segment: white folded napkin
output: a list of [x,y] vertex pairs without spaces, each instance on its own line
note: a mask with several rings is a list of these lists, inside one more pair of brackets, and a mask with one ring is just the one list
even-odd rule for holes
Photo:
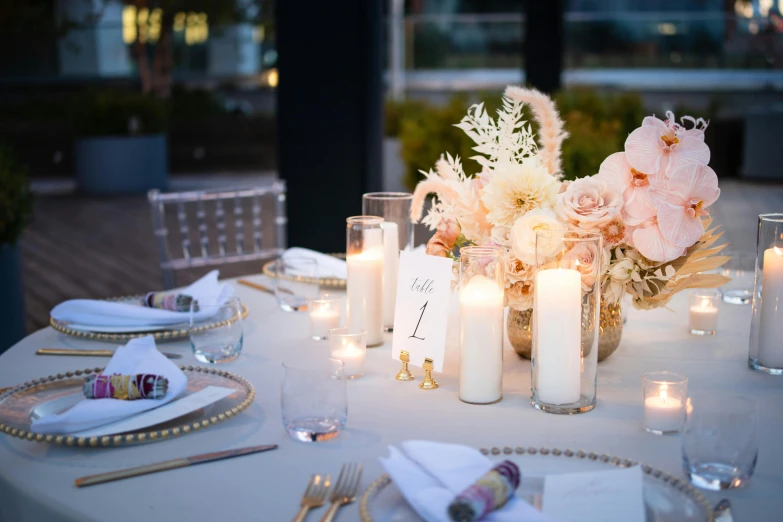
[[[52,309],[51,316],[55,319],[62,322],[87,326],[106,326],[113,327],[160,326],[187,323],[189,319],[189,312],[178,312],[141,306],[133,304],[98,300],[74,299],[59,304]],[[216,297],[223,302],[233,295],[233,286],[218,282],[219,270],[214,270],[181,291],[181,293],[191,296],[196,300]],[[208,318],[214,309],[209,311],[199,312],[195,314],[196,319],[200,321]]]
[[327,278],[347,279],[347,266],[345,260],[315,251],[303,248],[295,247],[286,250],[283,256],[283,260],[294,260],[304,258],[313,259],[317,261],[318,277]]
[[168,379],[167,395],[161,399],[141,399],[132,401],[115,399],[89,399],[85,398],[66,411],[52,414],[33,420],[31,431],[38,433],[69,433],[81,431],[108,424],[163,405],[173,400],[187,389],[187,377],[177,366],[157,350],[153,337],[149,336],[132,340],[127,345],[118,348],[102,373],[106,375],[119,374],[134,374],[145,373],[159,375]]
[[[460,493],[470,486],[494,466],[492,462],[475,449],[464,446],[424,441],[407,441],[402,443],[400,449],[390,446],[390,457],[380,459],[382,464],[396,486],[414,510],[428,522],[451,522],[446,510],[452,500]],[[523,500],[514,496],[500,509],[492,512],[482,520],[497,522],[542,522],[550,520]]]

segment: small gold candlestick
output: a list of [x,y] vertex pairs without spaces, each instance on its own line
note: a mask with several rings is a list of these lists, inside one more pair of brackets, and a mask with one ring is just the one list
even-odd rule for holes
[[422,389],[429,390],[438,388],[438,383],[432,378],[433,362],[431,358],[426,358],[422,366],[425,372],[425,375],[423,380],[419,386]]
[[401,351],[399,359],[402,361],[402,368],[396,376],[397,380],[405,381],[409,381],[414,379],[414,377],[408,368],[408,364],[410,360],[409,353],[406,351]]

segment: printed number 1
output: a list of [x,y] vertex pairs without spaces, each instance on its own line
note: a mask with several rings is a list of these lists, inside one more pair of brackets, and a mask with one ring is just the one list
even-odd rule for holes
[[416,336],[417,331],[422,319],[428,303],[428,301],[419,309],[422,311],[419,320],[415,329],[413,333],[409,338],[415,338],[420,340],[424,340],[426,339],[422,338]]

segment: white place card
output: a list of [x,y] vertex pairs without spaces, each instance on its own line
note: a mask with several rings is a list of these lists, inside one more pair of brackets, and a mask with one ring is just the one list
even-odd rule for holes
[[453,263],[452,259],[402,251],[400,257],[397,293],[394,321],[392,359],[399,360],[400,351],[407,351],[410,356],[410,364],[421,367],[426,357],[432,359],[435,371],[442,372],[445,353],[447,320],[451,293],[452,269]]
[[553,520],[561,522],[644,522],[646,518],[643,497],[643,481],[641,468],[637,466],[625,469],[612,469],[603,471],[550,475],[546,476],[544,481],[543,506],[542,512]]
[[173,401],[157,408],[143,412],[128,418],[92,429],[70,434],[77,437],[98,437],[115,433],[121,433],[139,430],[165,422],[185,415],[216,402],[239,390],[216,386],[208,386],[195,393]]

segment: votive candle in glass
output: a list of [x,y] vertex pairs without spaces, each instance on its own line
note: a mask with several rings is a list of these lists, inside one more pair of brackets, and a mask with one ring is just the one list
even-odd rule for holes
[[344,374],[346,379],[355,379],[363,376],[363,369],[366,355],[367,339],[367,335],[366,331],[349,328],[337,328],[329,330],[329,336],[331,348],[330,357],[342,361],[344,365]]
[[689,297],[689,323],[691,333],[695,335],[713,335],[717,332],[718,312],[718,307],[721,299],[720,294],[717,290],[703,289],[690,292]]
[[310,331],[311,337],[316,340],[323,340],[327,339],[329,330],[340,327],[342,301],[342,297],[332,296],[322,296],[321,298],[311,300],[309,307]]
[[383,231],[381,227],[383,219],[376,216],[355,216],[347,219],[347,243],[346,250],[347,272],[347,325],[354,330],[364,330],[367,334],[367,346],[377,346],[383,344],[383,286],[384,254]]
[[463,247],[460,252],[460,351],[459,399],[465,402],[475,404],[491,404],[502,399],[503,350],[504,282],[505,278],[504,263],[505,250],[501,247],[481,246]]
[[687,397],[687,377],[667,371],[645,373],[642,377],[642,386],[644,405],[644,427],[646,431],[659,435],[676,433],[681,430],[685,420],[685,408]]

